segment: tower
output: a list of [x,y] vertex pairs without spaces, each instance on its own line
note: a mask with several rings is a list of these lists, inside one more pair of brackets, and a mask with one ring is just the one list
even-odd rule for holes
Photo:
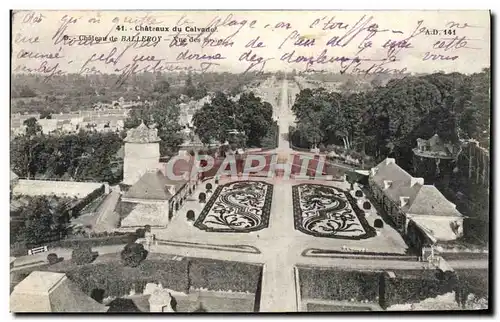
[[136,128],[131,129],[127,131],[127,135],[124,140],[125,144],[124,151],[124,163],[123,184],[132,185],[138,181],[144,173],[157,169],[159,163],[160,153],[160,148],[159,143],[161,140],[158,136],[157,129],[149,129],[143,122]]

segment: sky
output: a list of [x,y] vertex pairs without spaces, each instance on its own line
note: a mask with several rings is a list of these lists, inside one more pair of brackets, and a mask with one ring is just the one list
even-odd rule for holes
[[[14,13],[12,29],[12,68],[14,73],[40,73],[45,75],[117,73],[129,76],[144,71],[156,72],[179,70],[234,72],[257,71],[295,71],[320,70],[358,74],[383,73],[431,73],[436,71],[473,73],[490,66],[490,15],[488,11],[432,11],[159,11],[20,11]],[[198,30],[207,27],[217,28],[212,32]],[[150,27],[157,30],[148,31]]]

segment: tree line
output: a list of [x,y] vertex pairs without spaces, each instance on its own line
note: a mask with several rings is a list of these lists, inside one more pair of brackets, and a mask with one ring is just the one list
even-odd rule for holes
[[445,74],[439,73],[417,76],[408,76],[402,79],[392,79],[384,86],[376,86],[371,90],[363,92],[330,92],[323,88],[302,90],[296,99],[292,109],[297,118],[297,126],[291,132],[293,144],[299,147],[309,148],[315,146],[332,144],[342,146],[346,149],[360,152],[380,159],[390,155],[406,158],[411,154],[411,149],[415,147],[417,138],[427,139],[436,133],[446,141],[456,143],[460,139],[472,138],[480,141],[484,147],[489,147],[490,121],[490,69],[485,69],[480,73],[466,75],[458,73]]
[[[118,133],[98,133],[81,131],[75,134],[59,135],[45,135],[41,133],[35,135],[31,133],[33,126],[28,126],[27,134],[14,137],[10,143],[11,168],[19,177],[28,178],[44,178],[53,179],[58,178],[66,180],[108,182],[112,184],[120,181],[122,176],[121,163],[116,154],[122,145],[122,139]],[[38,126],[35,119],[33,123],[35,127]]]
[[54,77],[48,82],[40,75],[13,74],[12,78],[11,95],[13,112],[20,112],[39,113],[49,108],[56,113],[80,110],[83,105],[90,109],[94,104],[101,103],[109,104],[123,96],[125,101],[156,101],[167,93],[178,95],[182,94],[196,100],[204,96],[209,92],[221,91],[235,95],[242,90],[244,86],[248,85],[258,79],[263,79],[264,75],[259,76],[255,73],[247,73],[243,75],[227,73],[209,73],[199,74],[183,72],[179,73],[142,73],[127,79],[126,83],[120,86],[116,86],[119,75],[111,74],[107,75],[87,75],[71,74]]

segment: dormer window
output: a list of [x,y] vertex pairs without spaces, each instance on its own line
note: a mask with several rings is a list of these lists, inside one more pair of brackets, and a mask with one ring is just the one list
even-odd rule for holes
[[392,181],[388,180],[384,180],[384,189],[387,189],[391,187],[392,183]]
[[402,196],[401,198],[400,196],[400,207],[402,208],[406,206],[407,205],[408,205],[410,198],[406,196]]

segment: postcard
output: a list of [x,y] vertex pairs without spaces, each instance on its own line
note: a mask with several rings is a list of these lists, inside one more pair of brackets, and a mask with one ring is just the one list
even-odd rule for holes
[[10,312],[236,313],[283,312],[401,312],[446,310],[455,311],[489,311],[490,147],[491,130],[490,11],[418,11],[36,11],[11,11],[10,204]]

